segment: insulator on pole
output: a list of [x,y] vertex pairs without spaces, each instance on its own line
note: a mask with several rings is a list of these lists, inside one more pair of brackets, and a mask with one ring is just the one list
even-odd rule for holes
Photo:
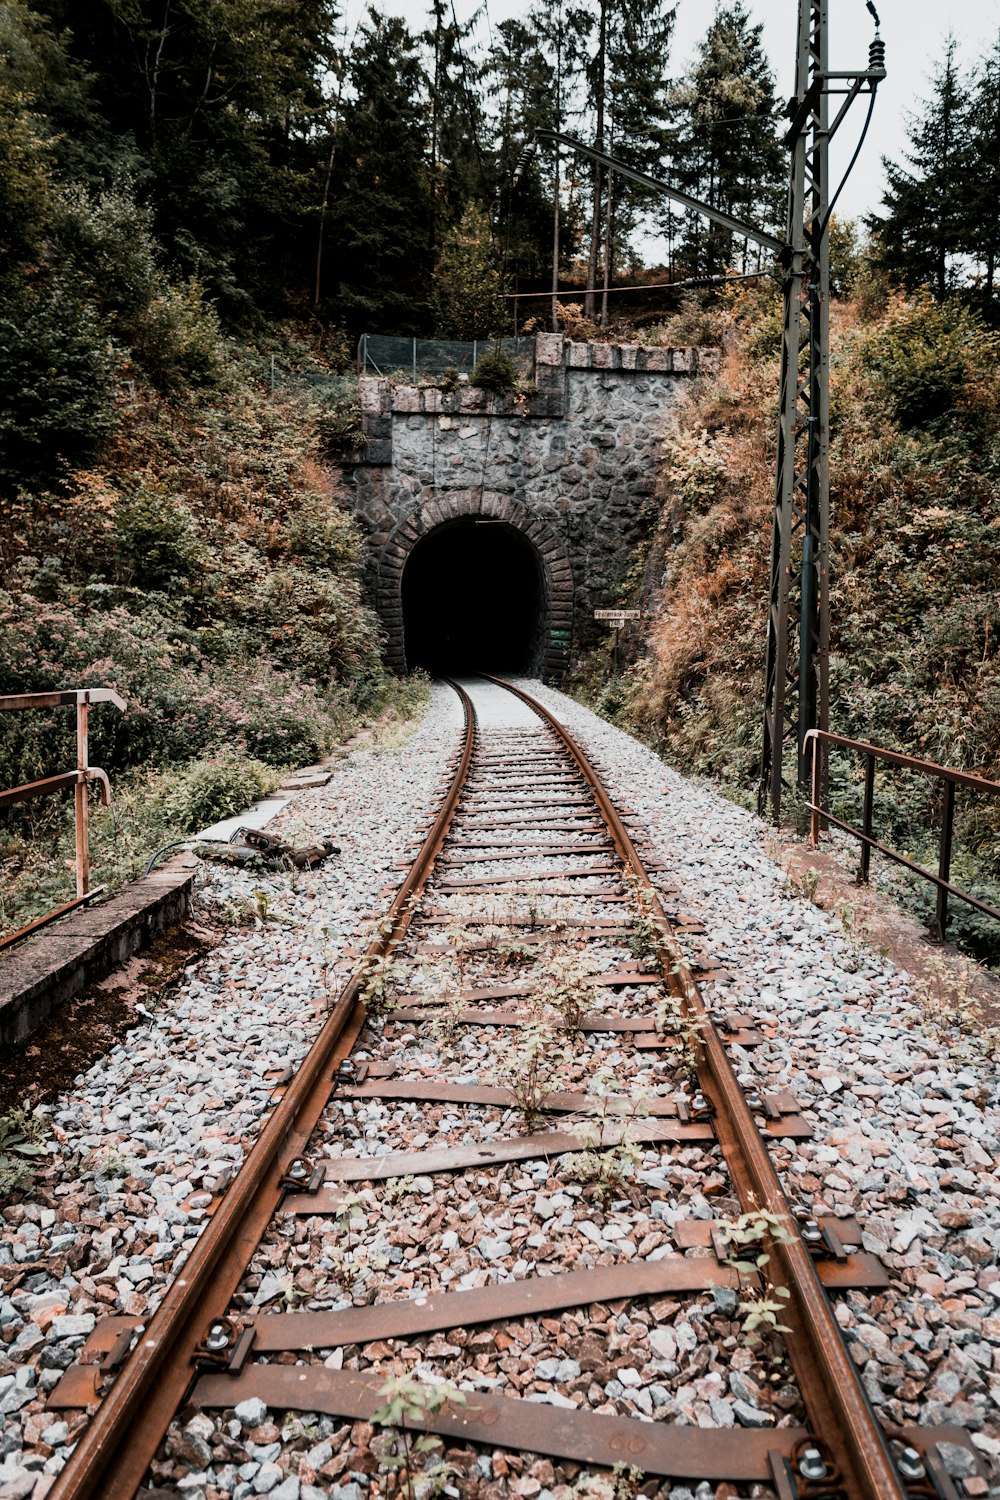
[[877,72],[885,74],[886,70],[885,58],[886,54],[885,42],[881,37],[877,36],[870,42],[868,68],[869,72]]
[[537,152],[537,141],[533,140],[527,143],[520,154],[513,173],[511,185],[512,190],[516,190],[522,178],[531,164]]

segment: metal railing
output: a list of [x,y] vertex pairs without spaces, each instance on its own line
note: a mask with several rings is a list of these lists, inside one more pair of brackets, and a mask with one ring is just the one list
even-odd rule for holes
[[365,333],[360,336],[357,351],[358,374],[393,375],[407,375],[415,382],[422,376],[444,375],[449,369],[468,376],[473,373],[481,356],[498,349],[509,355],[522,377],[530,374],[534,355],[534,336],[525,336],[467,341],[398,337]]
[[121,711],[126,710],[126,702],[110,688],[89,689],[0,696],[0,712],[73,706],[76,712],[77,765],[75,769],[6,790],[0,790],[0,810],[73,785],[74,802],[76,898],[47,913],[13,934],[0,940],[0,950],[101,894],[105,887],[90,888],[89,823],[88,786],[95,781],[99,786],[102,805],[109,806],[111,799],[110,783],[104,771],[89,764],[89,708],[91,704],[110,702]]
[[[954,896],[999,922],[1000,911],[951,883],[950,878],[957,786],[991,796],[1000,796],[1000,783],[942,766],[935,763],[816,729],[810,729],[805,736],[806,753],[812,752],[812,799],[807,805],[811,814],[810,844],[814,849],[818,843],[821,824],[830,823],[860,840],[862,844],[857,882],[868,883],[872,848],[937,887],[935,915],[928,932],[929,941],[939,943],[945,940],[949,897]],[[937,875],[873,838],[875,775],[876,760],[897,766],[940,780],[944,786]],[[865,756],[864,786],[861,829],[843,820],[821,805],[820,789],[827,748],[830,744]]]

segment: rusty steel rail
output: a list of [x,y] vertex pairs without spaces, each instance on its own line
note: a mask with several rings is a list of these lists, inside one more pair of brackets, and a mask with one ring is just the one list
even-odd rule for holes
[[121,711],[126,711],[126,703],[114,690],[104,688],[0,696],[0,711],[15,711],[70,706],[76,709],[77,766],[75,770],[61,773],[16,787],[0,791],[0,810],[70,786],[74,788],[75,860],[76,898],[52,910],[16,932],[0,940],[0,951],[101,894],[105,887],[90,888],[89,825],[88,787],[93,783],[99,784],[102,805],[109,806],[111,799],[110,783],[104,771],[89,764],[89,708],[93,703],[110,702]]
[[[870,1403],[805,1243],[795,1232],[787,1243],[775,1242],[770,1251],[788,1290],[787,1320],[792,1330],[785,1335],[790,1360],[815,1435],[825,1442],[836,1460],[843,1494],[851,1500],[907,1500],[907,1492],[893,1458],[887,1438]],[[550,726],[585,777],[626,869],[632,873],[662,928],[662,965],[687,1012],[701,1023],[699,1083],[712,1108],[713,1125],[745,1211],[765,1209],[791,1226],[795,1220],[767,1148],[656,891],[630,835],[585,753],[555,716],[530,695],[500,678],[487,679],[512,692]],[[837,1494],[835,1485],[828,1482],[822,1493]]]
[[[321,1173],[306,1157],[311,1136],[339,1081],[351,1083],[349,1056],[365,1024],[364,983],[377,963],[401,941],[453,821],[475,749],[475,712],[467,694],[453,684],[463,704],[467,729],[446,799],[376,935],[177,1278],[50,1492],[50,1500],[132,1500],[173,1418],[190,1394],[200,1405],[228,1405],[238,1384],[243,1395],[260,1387],[270,1404],[368,1416],[377,1398],[372,1381],[323,1370],[244,1364],[256,1336],[268,1348],[263,1320],[238,1334],[226,1317],[233,1296],[276,1209],[315,1189]],[[821,1495],[831,1500],[910,1500],[931,1490],[906,1487],[859,1379],[804,1239],[796,1232],[788,1243],[771,1247],[778,1274],[789,1288],[787,1349],[809,1419],[810,1436],[790,1430],[722,1435],[719,1452],[711,1457],[685,1429],[603,1417],[596,1427],[576,1413],[525,1411],[521,1403],[483,1397],[483,1431],[464,1413],[434,1429],[475,1440],[546,1451],[603,1463],[659,1443],[646,1467],[667,1474],[705,1474],[715,1458],[744,1471],[744,1451],[756,1447],[755,1474],[774,1478],[780,1495]],[[545,721],[581,774],[610,835],[627,879],[631,879],[661,929],[660,965],[686,1012],[700,1027],[698,1083],[709,1104],[715,1133],[745,1209],[766,1209],[791,1225],[794,1218],[760,1132],[637,849],[589,760],[563,726],[538,701],[501,679],[487,678],[521,699]],[[422,1311],[405,1303],[360,1310],[337,1323],[353,1336],[371,1318],[448,1322],[466,1306],[442,1295],[441,1305]],[[505,1303],[595,1295],[593,1285],[548,1280],[495,1291],[500,1317]],[[704,1281],[706,1267],[700,1262],[647,1269],[646,1275]],[[284,1321],[271,1323],[273,1348],[300,1347]],[[317,1314],[307,1343],[330,1338],[329,1315]],[[830,1459],[819,1488],[812,1486],[820,1451]],[[226,1376],[202,1373],[210,1356]],[[602,1268],[597,1275],[616,1280],[625,1270]],[[480,1307],[473,1292],[468,1314]],[[561,1423],[557,1442],[549,1429]],[[954,1430],[939,1429],[947,1442]]]
[[465,712],[465,732],[461,752],[439,812],[371,944],[336,1001],[322,1029],[262,1130],[244,1163],[114,1385],[98,1409],[49,1495],[49,1500],[132,1500],[193,1378],[192,1358],[213,1323],[221,1320],[284,1193],[303,1184],[294,1168],[304,1157],[312,1133],[332,1093],[337,1067],[347,1058],[363,1028],[367,1011],[361,994],[372,963],[383,957],[405,936],[416,901],[429,878],[452,821],[472,760],[476,735],[475,711],[467,694],[454,682]]
[[[937,943],[945,942],[949,895],[960,899],[991,918],[1000,921],[1000,910],[951,883],[950,878],[954,825],[956,789],[960,787],[989,796],[1000,796],[1000,783],[928,761],[813,728],[806,734],[806,745],[812,749],[812,799],[807,805],[811,813],[810,846],[817,847],[822,822],[830,823],[860,840],[862,844],[857,882],[864,885],[869,882],[871,850],[875,850],[937,887],[935,915],[928,930],[929,941]],[[937,875],[872,837],[876,760],[917,772],[943,782],[944,794]],[[828,744],[865,755],[865,774],[862,817],[864,825],[860,829],[836,816],[821,804],[820,789]]]

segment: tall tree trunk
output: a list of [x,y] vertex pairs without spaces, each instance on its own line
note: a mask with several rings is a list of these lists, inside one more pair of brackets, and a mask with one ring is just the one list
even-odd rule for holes
[[[552,295],[551,324],[553,332],[559,332],[558,313],[560,226],[560,152],[556,144],[554,164],[553,199],[553,230],[551,284]],[[561,132],[563,123],[562,118],[562,8],[560,3],[557,16],[556,43],[556,130]]]
[[[593,321],[595,314],[595,294],[600,253],[602,188],[603,172],[599,164],[595,163],[593,171],[593,194],[591,220],[591,232],[587,287],[584,310],[587,318]],[[594,79],[595,127],[594,150],[604,152],[604,122],[608,0],[600,0],[599,36]]]
[[608,326],[608,291],[611,277],[614,211],[614,174],[609,171],[607,180],[605,214],[603,281],[600,324],[605,330]]

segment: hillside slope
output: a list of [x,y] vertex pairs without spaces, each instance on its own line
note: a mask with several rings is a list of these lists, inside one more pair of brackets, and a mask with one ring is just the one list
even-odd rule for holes
[[[835,306],[832,371],[832,600],[831,727],[838,732],[993,777],[1000,771],[1000,592],[997,582],[1000,559],[1000,340],[960,303],[874,293]],[[664,462],[660,483],[661,519],[645,572],[654,615],[640,656],[618,694],[620,716],[683,769],[720,777],[743,801],[754,794],[759,750],[777,384],[777,307],[757,296],[734,307],[731,345],[718,380],[700,384],[685,405]],[[937,812],[936,795],[925,783],[898,775],[879,779],[880,835],[927,858]],[[972,807],[962,817],[956,871],[990,888],[1000,875],[996,838],[1000,808]],[[834,794],[848,817],[857,810],[858,766],[834,759]]]

